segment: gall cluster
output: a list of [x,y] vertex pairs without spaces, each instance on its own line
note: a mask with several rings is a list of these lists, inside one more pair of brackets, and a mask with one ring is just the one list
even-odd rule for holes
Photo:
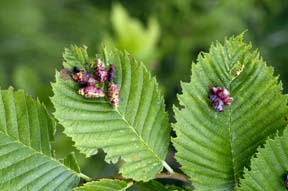
[[230,106],[233,100],[233,99],[230,95],[229,91],[224,88],[220,87],[212,87],[214,86],[210,87],[211,94],[209,96],[210,102],[211,100],[211,105],[216,111],[220,112],[224,112],[224,105],[229,106]]
[[117,85],[112,81],[115,77],[115,66],[112,64],[110,64],[108,69],[106,71],[106,69],[103,62],[99,59],[97,59],[96,62],[94,69],[93,67],[93,72],[89,72],[85,70],[81,70],[77,67],[74,67],[72,72],[68,71],[66,70],[68,69],[63,69],[61,72],[62,74],[65,73],[72,77],[72,79],[80,85],[80,90],[79,88],[78,93],[82,96],[86,98],[98,98],[105,97],[105,93],[104,90],[107,84],[107,96],[108,100],[113,106],[118,107],[119,105],[119,89]]

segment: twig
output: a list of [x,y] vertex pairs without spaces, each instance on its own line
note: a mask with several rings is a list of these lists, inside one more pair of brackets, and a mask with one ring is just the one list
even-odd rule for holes
[[79,176],[87,182],[92,181],[92,178],[91,178],[84,174],[80,173],[80,175]]
[[[157,175],[156,174],[156,179],[171,179],[176,180],[189,184],[191,184],[190,180],[189,179],[189,178],[182,174],[175,172],[174,173],[170,174],[172,173],[161,173]],[[131,179],[127,179],[120,175],[117,175],[113,176],[106,176],[94,178],[93,181],[96,181],[102,179],[110,179],[127,180],[133,180]],[[89,180],[92,181],[92,180],[93,179]]]
[[162,163],[165,169],[171,174],[175,173],[174,172],[172,168],[168,165],[169,164],[165,162],[167,161],[162,161]]
[[169,179],[178,180],[185,183],[191,184],[190,180],[189,179],[189,178],[182,174],[175,172],[173,173],[161,173],[156,176],[156,179]]

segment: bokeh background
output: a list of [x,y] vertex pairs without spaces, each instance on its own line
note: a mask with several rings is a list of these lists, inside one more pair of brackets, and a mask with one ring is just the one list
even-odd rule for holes
[[[284,92],[288,91],[288,0],[243,0],[239,1],[223,0],[125,0],[118,1],[110,0],[14,0],[0,0],[0,87],[5,88],[10,86],[23,89],[31,95],[37,97],[46,104],[49,110],[53,113],[53,107],[49,99],[52,94],[50,82],[54,80],[55,69],[60,69],[62,64],[62,51],[71,44],[82,45],[88,45],[90,56],[93,56],[102,45],[113,46],[127,50],[138,59],[142,60],[157,78],[164,94],[171,121],[173,121],[173,116],[171,110],[173,104],[177,104],[176,94],[180,92],[180,81],[188,81],[190,77],[190,67],[200,51],[207,51],[212,41],[218,40],[223,42],[225,37],[238,34],[246,30],[245,38],[253,43],[253,48],[257,47],[268,64],[275,67],[275,72],[283,82]],[[106,176],[117,172],[117,165],[110,165],[104,162],[105,154],[101,151],[96,155],[87,159],[82,154],[77,154],[83,172],[92,177]],[[71,140],[62,134],[63,129],[59,125],[55,145],[57,158],[61,158],[74,149]],[[174,165],[172,158],[173,150],[167,159]]]

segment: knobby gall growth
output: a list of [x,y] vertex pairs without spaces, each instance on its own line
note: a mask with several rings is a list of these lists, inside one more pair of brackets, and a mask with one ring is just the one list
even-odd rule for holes
[[119,105],[119,90],[117,85],[112,82],[108,84],[108,97],[109,101],[113,106],[118,107]]
[[112,64],[109,65],[108,74],[108,82],[112,82],[115,76],[115,66]]
[[97,59],[96,62],[96,68],[95,66],[94,71],[96,76],[96,80],[102,83],[106,82],[108,78],[108,74],[106,70],[103,62],[99,59]]
[[95,66],[92,70],[95,72],[93,73],[89,73],[91,72],[85,70],[81,70],[77,67],[73,67],[73,68],[72,72],[65,68],[60,71],[60,78],[63,80],[67,80],[71,78],[80,85],[80,89],[78,90],[78,94],[86,98],[91,98],[89,99],[105,97],[105,93],[104,91],[106,84],[107,86],[107,90],[108,100],[110,104],[116,107],[118,107],[120,102],[119,97],[119,89],[117,85],[113,81],[115,77],[115,74],[116,70],[114,65],[110,63],[108,70],[106,70],[105,65],[100,59],[97,59],[96,62]]
[[95,98],[104,97],[105,95],[103,91],[103,89],[99,88],[89,85],[85,87],[79,89],[78,93],[86,98]]
[[220,112],[224,112],[224,105],[229,106],[230,106],[233,100],[233,99],[230,95],[229,91],[227,89],[220,87],[216,87],[213,86],[209,87],[211,92],[210,93],[209,98],[211,102],[211,106],[217,111]]
[[74,80],[75,81],[80,84],[82,84],[82,85],[87,83],[90,78],[92,78],[92,74],[84,70],[81,70],[77,67],[73,67],[73,70],[74,71],[70,72],[71,76]]

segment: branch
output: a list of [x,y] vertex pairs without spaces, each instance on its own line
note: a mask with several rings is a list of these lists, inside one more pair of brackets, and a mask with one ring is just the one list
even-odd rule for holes
[[188,177],[182,174],[175,172],[173,173],[161,173],[156,176],[156,179],[170,179],[177,180],[188,184],[192,184],[191,183]]
[[87,182],[92,181],[92,178],[91,178],[86,175],[82,173],[80,173],[79,176],[84,180]]
[[[182,174],[175,172],[173,173],[161,173],[155,176],[157,177],[154,178],[159,179],[168,179],[177,180],[188,184],[192,184],[191,183],[188,177]],[[131,179],[127,179],[124,177],[120,175],[115,175],[113,176],[107,176],[99,177],[89,180],[92,181],[97,181],[101,179],[112,179],[125,180],[129,180],[134,181]]]

